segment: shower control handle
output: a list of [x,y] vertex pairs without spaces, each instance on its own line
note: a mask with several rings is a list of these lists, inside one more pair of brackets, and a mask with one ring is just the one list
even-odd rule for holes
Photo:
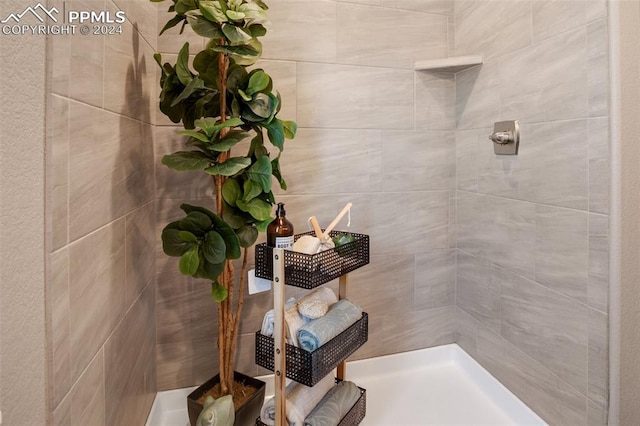
[[498,131],[489,136],[489,139],[498,144],[506,144],[514,141],[513,132],[509,131]]

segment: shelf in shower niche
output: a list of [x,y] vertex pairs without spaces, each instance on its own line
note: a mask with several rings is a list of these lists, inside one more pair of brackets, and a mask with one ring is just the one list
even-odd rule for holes
[[413,68],[417,71],[430,71],[446,73],[455,73],[483,64],[483,55],[474,55],[472,56],[461,56],[438,59],[416,61]]

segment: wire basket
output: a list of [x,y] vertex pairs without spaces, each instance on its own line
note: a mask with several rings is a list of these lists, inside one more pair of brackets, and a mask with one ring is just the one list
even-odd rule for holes
[[[285,278],[285,284],[308,289],[312,289],[368,264],[370,260],[369,251],[369,235],[348,232],[354,237],[355,241],[327,250],[312,255],[288,250],[284,250]],[[261,278],[273,280],[273,248],[263,243],[255,246],[255,275]],[[312,232],[294,235],[295,240],[304,235],[316,235]],[[329,236],[333,237],[344,232],[340,231],[331,231]]]
[[[312,352],[287,344],[285,349],[286,367],[286,377],[308,386],[313,386],[353,353],[368,340],[368,314],[363,312],[361,318],[341,333]],[[255,363],[272,371],[274,370],[274,341],[273,337],[262,335],[258,330],[256,334],[255,347]]]
[[[360,424],[364,418],[366,414],[366,390],[360,387],[358,387],[360,391],[360,397],[338,424],[338,426],[354,426]],[[259,417],[256,421],[256,426],[268,426],[264,423],[262,423]],[[336,382],[339,382],[339,379],[336,379]]]

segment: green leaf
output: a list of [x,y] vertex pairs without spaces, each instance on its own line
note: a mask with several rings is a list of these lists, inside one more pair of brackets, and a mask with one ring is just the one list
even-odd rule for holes
[[274,219],[270,217],[269,219],[262,221],[256,223],[256,229],[260,232],[266,232],[269,224],[274,220]]
[[185,130],[181,131],[178,131],[178,134],[192,137],[203,142],[209,142],[209,140],[206,135],[200,132],[192,130]]
[[181,93],[179,96],[175,98],[171,104],[172,107],[176,105],[193,94],[197,90],[206,88],[205,87],[204,81],[197,77],[194,77]]
[[240,258],[241,254],[240,244],[238,238],[236,234],[229,224],[216,215],[213,220],[214,226],[218,232],[224,240],[226,245],[226,255],[227,259],[236,259]]
[[221,7],[222,2],[217,1],[213,1],[201,0],[199,3],[199,8],[204,17],[210,21],[222,23],[228,20],[224,12]]
[[186,217],[177,222],[181,230],[188,231],[196,235],[201,235],[207,232],[211,229],[212,224],[212,220],[209,216],[204,213],[196,211],[193,211],[188,213]]
[[193,171],[202,170],[210,166],[212,160],[203,153],[199,151],[181,151],[163,156],[161,163],[175,171]]
[[188,205],[190,204],[183,203],[180,207],[187,215],[193,212],[197,212],[202,213],[209,217],[210,220],[215,223],[215,221],[218,216],[210,210],[200,206]]
[[249,179],[259,184],[264,192],[267,193],[271,191],[271,187],[272,181],[271,182],[272,166],[270,161],[267,156],[262,156],[248,169],[246,173]]
[[242,199],[245,203],[250,201],[257,196],[262,193],[262,188],[260,184],[251,180],[246,180],[243,185],[243,191],[244,193]]
[[231,206],[235,206],[236,200],[240,198],[242,193],[239,183],[234,179],[227,179],[225,183],[223,184],[222,189],[222,195],[224,200]]
[[229,132],[221,139],[213,144],[209,146],[209,149],[219,152],[226,152],[238,143],[250,135],[244,131],[234,130]]
[[188,231],[178,231],[178,237],[184,241],[190,243],[197,243],[198,241],[197,237],[192,233]]
[[203,278],[208,279],[214,281],[218,278],[222,271],[224,267],[224,263],[213,264],[209,262],[207,262],[202,253],[202,251],[199,251],[199,266],[197,272],[193,276],[197,278]]
[[214,264],[223,262],[226,257],[226,244],[223,238],[218,232],[214,231],[209,231],[205,236],[204,241],[202,245],[202,251],[204,256],[207,261]]
[[250,76],[246,93],[250,96],[254,94],[262,91],[268,87],[271,80],[269,76],[262,70],[258,69],[253,71]]
[[228,297],[228,293],[227,289],[223,286],[222,286],[217,280],[212,283],[212,297],[215,301],[219,303],[223,301]]
[[267,127],[267,132],[269,139],[273,145],[277,147],[281,152],[284,147],[284,128],[281,120],[275,118]]
[[222,26],[222,31],[229,42],[233,46],[244,45],[248,43],[252,39],[251,35],[246,32],[242,29],[232,24],[226,24]]
[[293,121],[288,121],[282,120],[282,123],[284,131],[284,137],[288,139],[294,139],[295,136],[297,131],[297,123]]
[[248,74],[244,67],[235,64],[230,66],[228,71],[227,84],[228,90],[233,93],[236,93],[239,88],[246,87],[248,80]]
[[270,216],[271,210],[271,205],[268,203],[258,198],[255,198],[250,201],[246,203],[241,200],[237,200],[236,204],[239,209],[248,213],[254,218],[259,221],[267,220]]
[[235,21],[239,21],[244,19],[246,15],[245,14],[241,12],[237,12],[232,10],[227,10],[226,13],[227,17]]
[[242,56],[259,56],[260,52],[253,47],[249,45],[239,46],[225,46],[215,45],[210,48],[215,51],[230,54]]
[[218,123],[218,120],[216,118],[208,117],[201,119],[195,120],[195,125],[204,131],[207,135],[207,136],[211,137],[218,132],[224,128],[239,126],[245,123],[239,118],[232,118],[227,120],[223,123]]
[[222,216],[224,220],[230,227],[234,229],[238,229],[246,223],[246,219],[237,213],[237,210],[225,202],[223,205],[223,212]]
[[281,189],[285,190],[286,192],[287,188],[287,187],[286,183],[281,174],[280,168],[279,164],[280,156],[276,157],[271,163],[272,167],[272,172],[273,176],[277,179],[280,185]]
[[219,74],[218,59],[218,54],[210,49],[206,49],[199,52],[195,57],[193,63],[194,69],[198,72],[201,79],[210,86],[219,88],[217,79]]
[[[166,31],[169,29],[174,27],[185,19],[185,17],[180,15],[176,15],[166,23],[159,34],[160,35],[161,35]],[[161,0],[151,0],[154,1],[163,1]]]
[[198,246],[194,246],[189,249],[181,256],[179,264],[179,268],[181,273],[185,275],[192,275],[196,273],[198,269],[200,262],[198,252]]
[[274,108],[272,107],[274,106],[271,98],[267,95],[263,93],[257,93],[253,96],[251,101],[247,103],[252,112],[258,116],[264,118],[269,118]]
[[163,229],[161,237],[162,238],[163,248],[164,253],[170,256],[182,256],[193,244],[184,241],[180,236],[180,232],[183,232],[178,229],[172,228],[169,226],[177,224],[174,222],[168,225]]
[[255,24],[250,26],[249,25],[248,29],[251,34],[254,38],[260,37],[265,35],[267,31],[266,29],[263,25],[259,24]]
[[187,11],[191,10],[196,9],[196,7],[195,0],[177,0],[175,3],[175,12],[181,15],[185,14]]
[[232,176],[241,171],[247,167],[251,164],[251,159],[244,157],[234,157],[229,159],[222,163],[219,163],[205,169],[208,174],[213,175]]
[[187,41],[183,46],[179,52],[177,59],[176,66],[176,73],[180,82],[187,87],[193,78],[193,76],[188,66],[189,52],[189,44]]
[[246,102],[250,102],[252,99],[252,97],[244,92],[242,89],[238,89],[237,91],[241,98]]
[[203,37],[210,39],[220,39],[223,35],[219,28],[208,19],[204,16],[195,11],[190,11],[186,13],[187,21],[192,28],[195,33]]
[[236,232],[238,236],[241,246],[245,248],[251,247],[254,244],[258,237],[258,230],[254,226],[246,225],[238,229]]

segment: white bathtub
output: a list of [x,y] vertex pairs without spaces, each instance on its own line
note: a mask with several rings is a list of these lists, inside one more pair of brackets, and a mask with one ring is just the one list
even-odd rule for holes
[[[367,412],[362,426],[461,425],[469,426],[526,425],[545,425],[546,423],[476,362],[456,344],[443,346],[364,360],[351,362],[347,366],[347,378],[367,390]],[[147,426],[187,426],[186,396],[194,388],[187,388],[158,393],[147,422]],[[267,395],[273,395],[272,376],[259,377],[267,382]]]

